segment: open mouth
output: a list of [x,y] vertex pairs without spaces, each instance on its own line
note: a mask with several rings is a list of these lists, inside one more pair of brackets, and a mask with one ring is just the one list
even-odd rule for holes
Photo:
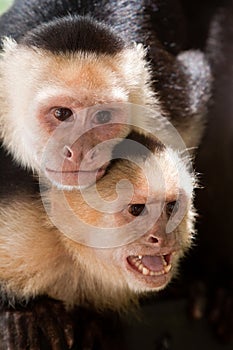
[[172,265],[171,264],[171,255],[173,254],[169,253],[171,254],[161,255],[145,255],[131,256],[127,257],[127,261],[130,266],[136,271],[146,276],[159,276],[167,274],[171,269]]

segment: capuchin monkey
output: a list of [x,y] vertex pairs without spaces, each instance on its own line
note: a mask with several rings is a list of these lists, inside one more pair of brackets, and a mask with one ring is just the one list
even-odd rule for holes
[[[120,139],[129,137],[132,131],[146,135],[148,131],[143,131],[145,123],[153,132],[154,119],[159,116],[169,119],[178,130],[188,147],[193,147],[198,144],[204,124],[203,120],[210,91],[211,76],[208,64],[200,50],[183,52],[176,56],[156,35],[156,27],[154,23],[160,2],[155,1],[153,5],[143,1],[126,5],[120,1],[99,2],[85,1],[36,1],[16,0],[12,6],[0,19],[0,33],[2,40],[0,91],[0,129],[2,141],[5,150],[10,153],[19,165],[38,174],[41,168],[44,147],[57,127],[62,123],[78,122],[78,130],[76,139],[68,140],[70,128],[64,128],[64,135],[67,139],[48,155],[48,162],[43,174],[60,188],[87,186],[104,176],[110,163],[109,159],[113,148]],[[130,103],[148,107],[154,109],[154,116],[146,121],[132,113],[130,118],[124,111],[114,108],[114,104]],[[113,140],[111,146],[104,147],[98,146],[109,140]],[[81,112],[92,105],[91,113]]]
[[[52,349],[68,349],[67,344],[73,344],[72,322],[70,318],[69,310],[75,307],[89,307],[93,310],[108,310],[119,311],[132,310],[138,302],[139,297],[163,289],[177,273],[180,259],[190,247],[194,232],[194,213],[192,205],[192,193],[195,180],[187,167],[187,159],[183,159],[174,151],[158,142],[155,146],[155,153],[145,151],[144,156],[132,155],[129,159],[122,153],[122,160],[116,160],[105,176],[99,180],[97,184],[81,190],[62,191],[55,186],[46,187],[42,195],[47,211],[43,207],[41,199],[22,192],[12,200],[5,198],[0,209],[0,274],[2,302],[9,306],[28,305],[27,309],[14,312],[8,310],[0,318],[0,323],[5,331],[0,334],[2,344],[10,345],[9,349],[24,349],[26,344],[44,344],[42,339],[46,338]],[[34,304],[34,300],[46,296],[52,299],[39,301]],[[67,206],[62,205],[59,212],[59,206],[63,196]],[[34,349],[47,349],[46,345],[38,346]],[[118,237],[114,237],[114,231],[117,227]],[[87,230],[82,232],[84,222]],[[72,222],[73,216],[77,221]]]
[[[108,173],[93,186],[82,190],[62,191],[53,186],[43,193],[45,202],[49,203],[50,219],[46,214],[40,200],[30,198],[26,195],[11,203],[5,203],[0,210],[0,278],[2,289],[10,303],[27,301],[36,296],[45,295],[64,302],[66,306],[81,305],[91,305],[97,309],[123,310],[133,305],[140,295],[158,291],[164,288],[176,274],[179,260],[191,245],[194,231],[193,225],[194,215],[192,204],[193,178],[186,168],[184,162],[172,149],[160,147],[155,155],[151,154],[145,159],[137,158],[132,161],[126,159],[117,161]],[[61,196],[64,196],[68,209],[58,213],[61,222],[69,224],[69,232],[58,230],[53,224]],[[72,226],[71,214],[75,217],[77,224]],[[87,227],[80,238],[83,222]],[[118,229],[117,240],[111,229]],[[82,236],[87,240],[82,245]],[[97,203],[97,193],[101,204]],[[94,227],[93,234],[89,231]],[[96,239],[101,235],[100,240]]]

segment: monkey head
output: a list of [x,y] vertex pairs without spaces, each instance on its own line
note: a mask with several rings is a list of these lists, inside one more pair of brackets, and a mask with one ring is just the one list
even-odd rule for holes
[[[75,300],[78,304],[80,296],[93,303],[98,307],[106,307],[120,308],[144,293],[157,291],[164,288],[176,273],[179,261],[191,245],[194,231],[193,225],[194,215],[192,204],[192,194],[194,179],[188,171],[184,161],[172,149],[164,148],[155,155],[150,156],[143,160],[139,159],[133,162],[126,159],[116,162],[106,175],[93,187],[79,191],[61,191],[54,187],[49,192],[49,196],[45,199],[50,203],[48,211],[51,219],[62,233],[61,239],[77,268],[80,280],[80,290],[85,284],[85,290],[76,292],[73,288],[65,292],[67,300]],[[57,289],[57,294],[51,294],[57,298],[64,298],[64,290]],[[89,288],[94,288],[96,292],[93,298],[93,291]]]
[[167,147],[159,145],[153,153],[118,160],[112,164],[105,175],[96,184],[80,190],[61,190],[52,184],[42,195],[46,211],[41,202],[41,198],[30,197],[26,194],[2,205],[0,209],[0,252],[1,260],[0,273],[1,285],[10,300],[28,300],[34,296],[45,295],[61,300],[67,305],[92,305],[97,308],[125,309],[137,300],[140,295],[157,291],[165,287],[176,274],[180,259],[190,247],[194,231],[194,213],[192,205],[192,195],[194,183],[193,174],[189,172],[187,158]]
[[[47,41],[48,37],[58,30],[62,34],[62,28],[69,26],[70,18],[44,26],[29,33],[18,43],[6,38],[2,55],[1,66],[1,90],[3,111],[1,112],[2,138],[5,145],[19,163],[39,173],[43,156],[43,151],[51,137],[55,138],[54,133],[60,137],[55,142],[58,148],[51,150],[51,154],[47,154],[47,165],[45,169],[45,176],[58,186],[77,186],[78,180],[84,186],[94,182],[93,177],[98,179],[103,176],[108,165],[111,151],[118,139],[125,138],[130,132],[130,127],[129,113],[114,105],[129,102],[144,105],[152,101],[152,93],[149,87],[149,73],[144,59],[145,51],[142,45],[132,45],[127,47],[123,40],[113,34],[109,28],[87,19],[77,18],[72,19],[74,25],[70,41],[63,48],[51,47]],[[105,147],[99,145],[107,140],[113,140]],[[110,46],[104,48],[103,44],[107,39]],[[82,33],[87,41],[83,44]],[[96,40],[92,37],[95,32]],[[91,46],[96,45],[95,49]]]
[[[196,146],[199,141],[203,125],[203,115],[209,95],[210,77],[210,70],[203,54],[195,51],[186,52],[175,57],[167,53],[158,42],[147,52],[142,45],[124,41],[112,28],[87,16],[78,16],[74,15],[55,19],[39,25],[22,35],[16,41],[5,37],[0,63],[0,95],[1,109],[0,114],[1,136],[4,145],[19,164],[31,169],[37,174],[43,169],[44,175],[60,188],[84,187],[90,185],[105,175],[112,150],[118,141],[126,137],[133,131],[137,130],[135,124],[143,129],[144,125],[143,121],[127,111],[113,105],[129,103],[153,108],[154,112],[147,122],[153,130],[156,118],[163,117],[165,124],[167,120],[172,121],[184,139],[188,147]],[[46,155],[46,161],[42,163],[44,150],[51,138],[55,141]],[[148,61],[153,63],[150,68]],[[58,141],[54,135],[59,135]]]

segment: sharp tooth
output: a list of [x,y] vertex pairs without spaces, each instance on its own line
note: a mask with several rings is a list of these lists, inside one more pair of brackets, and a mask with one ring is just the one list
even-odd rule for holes
[[166,266],[167,266],[167,263],[165,259],[164,255],[160,256],[162,257],[163,265]]
[[142,255],[140,255],[137,257],[141,260],[142,259]]
[[143,275],[148,275],[150,271],[146,268],[144,266],[143,268],[143,272],[142,270]]
[[140,263],[141,264],[139,260],[138,259],[135,263],[134,261],[134,265],[137,267],[139,267]]
[[164,270],[167,274],[171,269],[171,265],[170,264],[166,266],[164,266]]
[[143,270],[143,264],[141,262],[138,267],[138,270],[142,272]]

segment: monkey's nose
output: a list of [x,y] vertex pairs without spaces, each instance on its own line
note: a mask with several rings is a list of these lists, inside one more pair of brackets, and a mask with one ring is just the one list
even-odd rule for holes
[[62,155],[66,158],[70,159],[70,161],[73,157],[73,152],[71,148],[67,146],[64,146],[63,150],[62,151]]
[[145,238],[147,244],[148,244],[158,249],[163,248],[169,248],[173,247],[177,240],[177,236],[175,232],[174,233],[166,234],[166,232],[162,230],[162,231],[148,233]]
[[159,242],[159,237],[158,239],[155,235],[151,234],[150,236],[149,234],[148,241],[148,242],[154,244],[158,244]]
[[86,165],[93,164],[97,158],[98,154],[98,151],[95,149],[94,148],[86,152],[86,154],[82,149],[80,152],[75,148],[65,145],[62,150],[62,157],[65,159],[70,162],[78,163],[82,161],[83,163],[84,168]]

